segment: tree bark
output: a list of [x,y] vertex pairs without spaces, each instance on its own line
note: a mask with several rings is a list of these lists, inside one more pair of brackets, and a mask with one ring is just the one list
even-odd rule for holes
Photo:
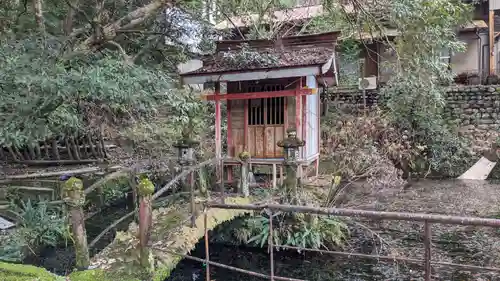
[[74,7],[77,7],[79,1],[77,0],[69,0],[68,11],[66,15],[65,19],[63,23],[63,31],[66,36],[70,35],[72,31],[73,27],[73,22],[75,14],[75,10]]
[[43,17],[43,9],[42,0],[33,0],[33,9],[35,17],[35,21],[37,26],[39,30],[43,32],[45,29]]
[[[94,35],[89,37],[75,48],[76,53],[88,53],[94,51],[99,46],[108,41],[112,41],[116,36],[117,32],[121,29],[130,29],[139,26],[149,19],[156,15],[167,7],[172,5],[171,0],[154,0],[152,2],[129,13],[125,16],[113,22],[102,27],[102,38],[96,38]],[[87,28],[82,31],[74,33],[74,35],[78,35],[87,29]]]

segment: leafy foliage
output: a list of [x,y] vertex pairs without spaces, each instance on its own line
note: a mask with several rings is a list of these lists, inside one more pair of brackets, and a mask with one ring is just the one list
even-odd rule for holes
[[2,47],[0,64],[4,70],[0,76],[0,100],[2,114],[0,118],[1,129],[0,136],[0,144],[21,146],[61,135],[93,130],[107,124],[113,125],[145,116],[153,112],[160,99],[156,94],[163,93],[172,86],[171,80],[160,72],[138,67],[131,67],[124,62],[110,57],[66,63],[60,62],[57,57],[58,42],[48,46],[33,39],[27,39],[14,44],[10,42]]
[[13,205],[13,212],[18,218],[19,222],[17,228],[7,236],[1,250],[0,259],[10,261],[19,261],[28,255],[32,254],[36,255],[41,248],[47,246],[55,246],[62,241],[66,241],[70,237],[66,222],[60,211],[51,209],[45,202],[33,203],[30,200],[21,202],[20,206]]
[[325,161],[331,162],[330,172],[341,177],[346,182],[351,182],[362,179],[366,180],[376,186],[387,186],[398,187],[404,183],[398,170],[393,165],[401,165],[406,162],[410,163],[415,160],[415,156],[421,155],[422,147],[412,143],[390,124],[381,111],[374,110],[366,115],[358,114],[350,114],[333,106],[327,113],[327,118],[322,118],[324,146]]
[[269,236],[269,217],[263,216],[259,216],[249,219],[246,223],[249,230],[248,237],[240,234],[240,238],[244,238],[244,242],[248,244],[253,244],[262,247],[268,244],[269,239],[273,239],[274,245],[281,245],[305,248],[313,248],[315,249],[337,247],[343,244],[348,235],[348,231],[347,227],[344,223],[333,217],[323,217],[315,215],[305,214],[296,214],[292,215],[275,217],[273,223],[275,228],[271,238]]

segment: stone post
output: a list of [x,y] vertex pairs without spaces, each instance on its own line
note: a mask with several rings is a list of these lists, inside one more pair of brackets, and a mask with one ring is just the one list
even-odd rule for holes
[[248,197],[250,195],[249,186],[249,182],[248,178],[249,172],[249,165],[250,153],[243,151],[245,152],[241,152],[238,156],[241,164],[241,175],[239,185],[239,189],[238,187],[237,193],[243,193],[244,197]]
[[292,128],[287,130],[287,138],[278,142],[277,145],[283,148],[284,152],[284,162],[286,177],[284,182],[284,186],[286,193],[292,204],[296,204],[298,201],[298,176],[297,171],[299,166],[297,162],[299,153],[299,148],[305,146],[305,141],[298,139],[296,129]]
[[145,269],[149,271],[153,271],[154,267],[153,260],[150,248],[148,244],[151,232],[152,222],[152,202],[151,198],[154,191],[154,184],[145,176],[141,176],[137,189],[139,197],[139,229],[140,265]]
[[[190,139],[188,135],[184,135],[174,146],[178,149],[178,162],[181,166],[183,170],[188,169],[194,162],[194,147],[199,143],[191,139]],[[187,177],[187,179],[184,183],[184,190],[190,192],[190,201],[191,223],[191,227],[195,227],[196,213],[195,197],[194,182],[194,173],[190,173]]]
[[69,217],[69,222],[71,226],[72,235],[74,242],[76,257],[76,267],[80,270],[87,269],[90,265],[90,260],[87,240],[83,207],[85,203],[85,198],[82,180],[75,177],[70,177],[64,182],[62,191],[63,199],[68,209]]

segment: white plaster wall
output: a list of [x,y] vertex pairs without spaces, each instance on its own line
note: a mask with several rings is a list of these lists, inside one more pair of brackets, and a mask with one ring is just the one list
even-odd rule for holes
[[[320,99],[319,93],[317,93],[312,95],[308,95],[306,98],[306,136],[307,136],[306,143],[306,159],[318,153],[319,151],[318,143],[319,135],[319,129],[318,122],[319,114],[318,110]],[[317,89],[317,82],[314,76],[306,76],[306,85],[310,88]]]
[[479,66],[480,61],[479,52],[480,48],[479,44],[480,42],[478,38],[475,34],[466,34],[464,35],[460,35],[458,39],[466,44],[466,51],[462,52],[455,53],[451,55],[451,69],[453,73],[458,74],[466,72],[467,73],[476,73],[481,71]]

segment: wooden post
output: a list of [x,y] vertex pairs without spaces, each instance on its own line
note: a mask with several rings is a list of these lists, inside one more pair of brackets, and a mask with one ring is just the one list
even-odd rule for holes
[[[234,157],[235,149],[235,145],[233,144],[232,135],[231,108],[231,100],[227,100],[227,155],[231,157]],[[233,167],[232,165],[228,165],[226,169],[227,169],[227,179],[230,185],[231,184],[233,183]]]
[[272,167],[272,187],[274,190],[277,186],[277,164],[273,164]]
[[[134,212],[137,208],[138,210],[138,190],[137,185],[138,183],[136,179],[137,171],[137,170],[135,167],[129,174],[129,184],[131,188],[132,194],[132,199],[133,203],[132,204]],[[138,220],[138,216],[136,212],[134,215],[134,219],[137,223]]]
[[[183,134],[183,138],[178,141],[174,146],[178,149],[178,162],[181,166],[183,171],[190,168],[188,167],[194,163],[194,146],[198,144],[198,142],[191,140],[186,130]],[[187,178],[184,182],[184,190],[190,192],[190,201],[191,223],[191,227],[195,227],[196,213],[195,199],[194,178],[194,173],[190,172]]]
[[137,190],[140,198],[139,201],[139,238],[140,264],[143,268],[149,272],[154,271],[154,262],[151,250],[148,244],[151,232],[152,220],[152,201],[151,197],[154,192],[154,184],[145,176],[140,179]]
[[87,269],[90,265],[90,260],[88,248],[83,207],[85,203],[85,196],[83,190],[83,181],[75,177],[71,177],[64,183],[62,192],[64,201],[67,207],[69,215],[69,221],[71,225],[72,235],[74,242],[76,257],[76,267],[80,270]]
[[488,22],[489,30],[489,49],[490,53],[489,58],[489,75],[494,75],[495,73],[495,51],[494,53],[495,47],[495,39],[495,32],[494,25],[495,27],[494,18],[494,10],[490,9],[489,12],[489,24]]
[[248,197],[250,195],[249,188],[249,183],[248,179],[249,171],[249,165],[250,153],[249,153],[245,151],[241,153],[240,152],[239,156],[241,164],[241,174],[239,187],[238,194],[239,192],[243,193],[244,197]]
[[[220,99],[216,98],[215,103],[215,145],[215,149],[216,157],[219,158],[221,157],[222,151],[221,122],[221,106]],[[216,96],[220,95],[220,83],[216,81],[215,88],[215,94]]]

